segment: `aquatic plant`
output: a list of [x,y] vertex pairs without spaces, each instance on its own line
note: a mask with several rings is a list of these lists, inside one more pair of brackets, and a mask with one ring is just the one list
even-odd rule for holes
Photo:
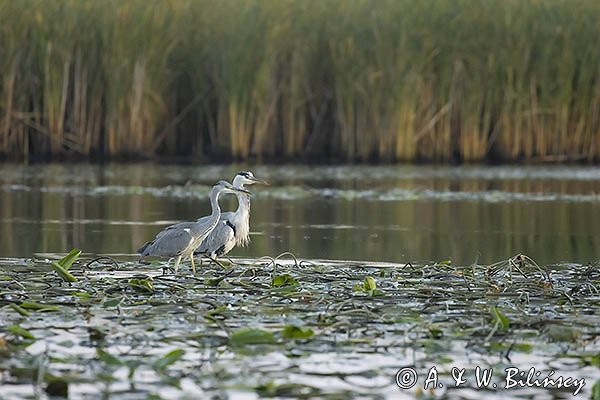
[[[541,265],[522,253],[488,265],[455,265],[451,261],[399,263],[300,260],[290,254],[256,259],[238,259],[226,270],[214,265],[203,265],[203,276],[162,274],[161,263],[142,263],[125,258],[115,260],[105,256],[91,258],[85,253],[68,269],[81,278],[67,285],[47,258],[27,260],[0,259],[0,275],[3,293],[0,311],[5,326],[0,327],[0,359],[3,367],[2,394],[20,397],[46,392],[49,396],[76,397],[92,391],[126,398],[213,395],[229,392],[305,398],[382,398],[390,393],[419,394],[414,389],[401,391],[392,379],[401,367],[414,366],[422,386],[428,369],[436,365],[443,387],[435,388],[433,394],[461,393],[450,378],[453,367],[466,369],[471,376],[462,388],[476,389],[471,371],[477,367],[494,369],[494,381],[502,389],[502,371],[509,366],[525,369],[535,365],[558,375],[588,380],[583,390],[586,397],[598,390],[597,378],[600,359],[597,327],[600,322],[600,263]],[[551,388],[514,387],[510,392],[516,396],[534,391],[543,395],[557,393]],[[74,260],[76,251],[59,261]]]
[[475,1],[339,0],[150,1],[0,0],[0,155],[17,159],[48,157],[97,157],[177,155],[199,158],[312,158],[355,161],[434,160],[444,161],[515,160],[597,160],[600,154],[600,49],[595,43],[600,34],[600,3],[593,0],[507,1],[479,0]]

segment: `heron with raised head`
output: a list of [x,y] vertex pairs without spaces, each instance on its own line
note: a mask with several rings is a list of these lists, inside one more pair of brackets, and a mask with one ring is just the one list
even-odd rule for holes
[[[249,217],[250,215],[250,196],[243,193],[236,193],[238,203],[238,207],[236,211],[222,213],[218,224],[215,228],[204,240],[193,254],[204,254],[213,260],[227,254],[236,246],[244,247],[249,243],[250,239]],[[232,183],[235,188],[244,190],[246,185],[260,184],[269,185],[266,181],[256,178],[251,171],[242,171],[235,175]]]
[[182,258],[190,257],[193,272],[196,273],[193,256],[194,251],[206,238],[215,228],[219,223],[221,212],[218,200],[221,193],[231,193],[247,195],[251,193],[243,189],[236,188],[226,181],[219,181],[213,187],[210,193],[210,200],[212,211],[211,215],[201,218],[194,222],[177,224],[168,227],[159,232],[153,240],[144,244],[136,251],[143,256],[158,256],[175,257],[174,271],[176,275]]

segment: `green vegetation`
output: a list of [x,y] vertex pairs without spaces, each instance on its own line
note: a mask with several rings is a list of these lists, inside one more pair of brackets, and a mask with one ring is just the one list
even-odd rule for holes
[[[488,265],[456,265],[449,262],[381,263],[299,260],[287,253],[285,258],[235,259],[228,270],[213,264],[203,264],[201,274],[223,278],[217,286],[208,284],[198,275],[193,276],[187,264],[178,275],[162,275],[161,262],[143,263],[125,257],[115,260],[82,254],[70,269],[80,279],[68,283],[53,270],[53,259],[0,259],[0,274],[3,296],[0,302],[0,363],[3,373],[0,388],[4,396],[26,398],[45,391],[48,396],[80,397],[92,391],[106,398],[197,398],[199,392],[209,398],[231,393],[271,397],[341,399],[365,398],[382,399],[398,393],[419,398],[428,369],[436,365],[443,386],[426,392],[429,396],[444,397],[453,385],[452,368],[465,368],[467,383],[451,392],[458,395],[475,389],[474,368],[494,368],[493,383],[498,384],[497,394],[504,388],[504,368],[517,367],[525,371],[535,365],[545,378],[552,369],[553,375],[587,380],[580,396],[585,399],[598,397],[600,303],[600,263],[540,265],[523,254]],[[401,391],[395,384],[394,375],[408,364],[418,372],[419,386]],[[509,392],[514,396],[551,396],[559,392],[552,387],[514,388]],[[296,290],[274,290],[273,282],[283,276]],[[151,280],[153,290],[143,290],[142,280]],[[563,394],[573,393],[573,387],[561,389]],[[380,290],[376,296],[367,293]]]
[[82,251],[78,249],[72,249],[66,256],[59,260],[52,263],[51,266],[64,281],[69,282],[77,282],[77,278],[68,272],[68,271],[73,264],[81,254]]
[[595,0],[501,1],[317,0],[298,1],[284,0],[177,0],[84,1],[0,0],[0,154],[15,159],[82,156],[115,157],[124,155],[213,157],[247,159],[319,157],[324,160],[435,160],[600,160],[600,2]]
[[384,294],[381,290],[377,289],[377,285],[375,279],[371,276],[366,276],[362,284],[358,283],[354,285],[353,290],[355,292],[365,293],[371,296],[376,296]]

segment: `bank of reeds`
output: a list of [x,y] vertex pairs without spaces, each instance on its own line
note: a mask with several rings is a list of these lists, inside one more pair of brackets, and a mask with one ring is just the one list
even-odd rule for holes
[[127,155],[170,155],[243,159],[316,158],[323,160],[439,160],[600,160],[600,2],[593,0],[457,0],[453,1],[365,0],[163,0],[55,0],[0,0],[0,154],[15,159],[73,156],[113,157]]

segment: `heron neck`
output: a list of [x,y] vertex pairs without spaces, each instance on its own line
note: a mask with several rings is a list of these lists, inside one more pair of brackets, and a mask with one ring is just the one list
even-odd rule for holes
[[236,211],[235,212],[236,216],[239,216],[248,215],[250,210],[250,199],[248,195],[239,193],[236,193],[237,198],[238,202],[238,207]]
[[220,217],[221,212],[218,201],[219,196],[221,191],[217,189],[213,189],[210,194],[210,200],[212,211],[207,221],[203,218],[198,219],[192,227],[192,235],[195,236],[206,232],[207,229],[213,229],[217,224]]
[[210,218],[212,220],[218,220],[220,216],[221,212],[221,210],[219,204],[218,199],[220,195],[221,191],[215,190],[211,193],[211,197],[210,199],[212,211]]

